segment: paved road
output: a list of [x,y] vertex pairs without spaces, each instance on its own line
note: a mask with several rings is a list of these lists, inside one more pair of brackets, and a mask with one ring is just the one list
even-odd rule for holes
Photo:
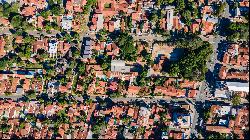
[[[212,61],[208,61],[206,65],[207,65],[207,67],[213,74],[214,70],[215,64],[219,62],[217,59],[218,51],[218,46],[221,41],[225,39],[224,37],[218,36],[212,36],[209,38],[203,37],[205,36],[200,36],[202,40],[207,41],[212,44],[213,48],[213,52],[210,57],[210,60]],[[205,103],[205,101],[209,98],[211,98],[210,90],[207,82],[205,81],[204,80],[201,84],[198,95],[196,97],[196,102],[200,102]],[[193,122],[191,128],[191,134],[194,134],[196,138],[197,136],[198,138],[198,134],[196,129],[195,128],[196,124],[198,123],[199,113],[196,109],[194,112]],[[212,80],[215,80],[212,74],[211,76]]]
[[130,35],[132,35],[133,39],[137,41],[142,40],[144,40],[148,42],[159,41],[165,41],[165,39],[160,35],[147,34],[137,35],[131,33]]
[[[202,40],[207,41],[212,44],[213,48],[213,52],[210,57],[210,61],[207,62],[207,67],[212,74],[213,75],[209,75],[211,76],[206,78],[211,80],[209,81],[214,81],[216,80],[214,76],[215,68],[215,64],[217,63],[221,63],[217,60],[218,56],[218,47],[221,42],[222,41],[226,39],[227,38],[217,35],[216,36],[212,36],[209,38],[203,37],[205,36],[200,36]],[[203,81],[200,87],[200,91],[197,97],[196,98],[196,102],[202,101],[201,102],[204,104],[207,99],[209,98],[209,100],[211,99],[212,95],[210,94],[211,89],[209,89],[208,82],[204,81]],[[196,137],[197,139],[198,135],[198,134],[195,128],[195,124],[197,123],[199,116],[198,112],[195,109],[195,113],[192,126],[191,129],[191,134],[194,134]],[[226,3],[226,7],[222,15],[222,17],[226,18],[230,18],[229,7],[228,3]]]
[[9,95],[11,96],[0,95],[0,98],[10,98],[14,100],[18,100],[17,99],[22,97],[22,95]]
[[49,37],[56,36],[56,34],[60,33],[60,31],[55,30],[51,30],[51,33],[48,33],[44,31],[40,31],[31,30],[27,31],[27,33],[36,37],[40,37],[40,35],[49,36]]
[[[187,98],[175,98],[175,99],[168,97],[167,99],[166,97],[162,98],[158,97],[160,98],[151,98],[153,99],[148,98],[132,97],[121,97],[119,98],[114,98],[110,99],[114,102],[125,101],[131,101],[142,100],[146,103],[153,102],[157,102],[161,100],[163,100],[167,102],[171,102],[171,101],[175,102],[182,101],[189,103],[190,103],[191,100],[191,104],[195,101],[192,101],[192,99],[188,99],[187,101]],[[83,98],[78,96],[74,96],[75,99],[78,100],[83,100]],[[90,96],[90,99],[96,100],[96,98],[97,96]],[[103,99],[102,96],[98,96],[99,97]]]

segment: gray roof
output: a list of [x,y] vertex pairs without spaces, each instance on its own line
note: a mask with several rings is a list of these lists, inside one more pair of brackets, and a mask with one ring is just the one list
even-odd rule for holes
[[111,63],[111,71],[118,72],[130,72],[131,67],[129,66],[125,66],[125,62],[122,60],[112,60]]
[[249,92],[249,83],[235,82],[226,82],[226,84],[229,90],[236,91],[242,91]]
[[91,58],[91,55],[84,55],[81,57],[86,58]]
[[86,40],[85,44],[86,46],[90,46],[91,41],[90,40]]
[[16,89],[16,93],[19,94],[23,94],[24,90],[23,92],[23,88],[20,87]]
[[89,50],[84,50],[84,54],[91,54],[93,53]]
[[243,87],[249,87],[249,83],[235,82],[226,82],[226,85],[229,86]]
[[85,46],[84,50],[90,50],[90,46]]

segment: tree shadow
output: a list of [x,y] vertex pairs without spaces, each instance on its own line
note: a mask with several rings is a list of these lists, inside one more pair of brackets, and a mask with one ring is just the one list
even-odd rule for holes
[[221,36],[225,36],[224,37],[228,34],[229,30],[228,32],[228,27],[230,23],[230,19],[226,18],[222,17],[224,18],[221,18],[217,27],[218,34]]

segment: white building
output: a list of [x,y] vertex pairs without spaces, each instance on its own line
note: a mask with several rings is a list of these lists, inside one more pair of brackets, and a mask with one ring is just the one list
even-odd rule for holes
[[215,98],[222,98],[227,99],[231,97],[231,93],[226,90],[222,89],[224,90],[216,89],[214,95]]
[[148,120],[150,115],[150,111],[145,107],[140,107],[140,109],[139,114],[141,118],[142,116],[142,119],[140,121],[143,126],[147,126],[148,124]]
[[220,114],[221,116],[226,115],[228,115],[229,114],[231,110],[231,106],[220,106],[222,107],[218,110],[216,110],[216,113]]
[[220,119],[219,121],[219,125],[227,126],[229,122],[227,119]]
[[120,21],[119,19],[115,21],[114,24],[114,29],[116,30],[120,30],[120,24],[121,26]]
[[167,30],[172,30],[173,26],[173,15],[175,7],[173,6],[166,6],[165,8],[167,16]]
[[183,128],[189,128],[191,125],[191,115],[190,114],[186,114],[176,113],[176,111],[173,115],[175,125],[176,124],[178,124],[178,127]]
[[54,57],[52,58],[57,57],[57,50],[58,42],[55,40],[51,40],[49,43],[49,50],[48,50],[50,57]]
[[111,71],[116,72],[125,72],[123,73],[127,72],[130,72],[131,67],[129,66],[125,66],[125,61],[121,60],[112,60],[111,63]]
[[86,40],[85,44],[84,45],[83,58],[91,58],[92,54],[91,45],[90,47],[91,43],[91,40]]
[[103,25],[104,19],[103,14],[98,14],[97,17],[97,26],[96,31],[98,31],[102,29],[103,29]]
[[64,16],[62,19],[62,23],[61,21],[62,24],[62,28],[66,30],[71,30],[72,28],[72,21],[73,17],[71,16]]
[[226,82],[226,86],[227,86],[229,91],[240,91],[249,92],[249,83],[234,82]]

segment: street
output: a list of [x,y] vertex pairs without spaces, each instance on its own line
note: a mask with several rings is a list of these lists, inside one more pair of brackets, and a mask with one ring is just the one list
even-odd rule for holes
[[[210,85],[210,86],[207,84],[214,84],[214,81],[216,81],[215,72],[215,66],[217,63],[221,63],[217,60],[218,56],[218,47],[221,42],[221,41],[226,40],[226,38],[222,36],[218,35],[213,35],[208,38],[204,37],[205,36],[200,35],[200,37],[203,41],[207,41],[212,44],[213,48],[213,52],[210,57],[210,61],[208,61],[206,65],[207,65],[208,71],[211,72],[211,75],[206,75],[206,80],[208,81],[203,81],[200,87],[199,93],[196,97],[196,102],[200,102],[203,104],[205,104],[205,102],[208,98],[210,100],[213,95],[211,93],[211,89],[208,87],[212,87],[215,85]],[[195,112],[195,113],[192,126],[191,129],[191,134],[194,134],[196,138],[198,138],[198,134],[196,128],[195,130],[195,125],[197,122],[199,117],[199,113],[196,109]],[[222,17],[229,18],[230,18],[229,7],[228,3],[226,1],[226,7],[224,11],[223,12]]]

